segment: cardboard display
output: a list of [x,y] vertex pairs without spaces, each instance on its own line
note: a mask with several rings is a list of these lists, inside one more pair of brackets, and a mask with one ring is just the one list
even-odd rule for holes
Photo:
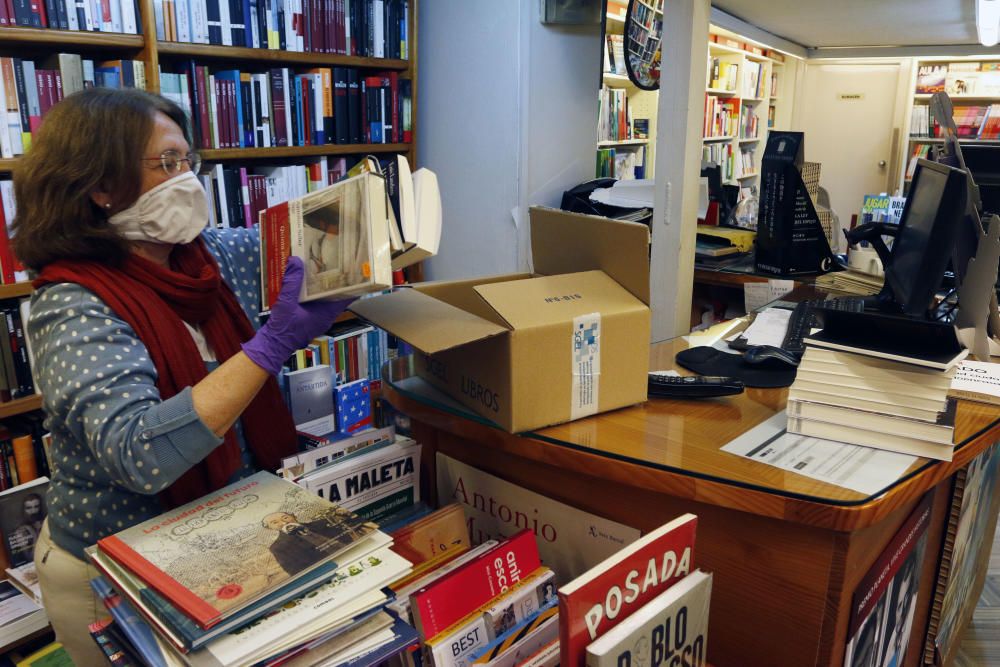
[[781,276],[788,276],[823,273],[837,269],[831,249],[812,201],[803,182],[800,170],[803,162],[803,133],[770,131],[761,167],[761,193],[756,242],[755,271]]
[[415,366],[422,377],[480,415],[513,433],[530,430],[645,401],[650,335],[649,284],[649,230],[645,225],[533,206],[530,217],[534,272],[467,280],[427,283],[354,302],[350,310],[419,349]]

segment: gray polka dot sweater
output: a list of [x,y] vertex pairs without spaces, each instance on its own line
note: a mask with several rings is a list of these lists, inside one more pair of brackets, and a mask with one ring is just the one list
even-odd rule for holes
[[[148,352],[131,327],[90,291],[71,282],[44,286],[33,294],[27,330],[35,353],[35,373],[46,416],[46,426],[51,432],[51,481],[47,498],[50,530],[55,543],[83,559],[83,548],[106,536],[159,514],[162,510],[156,495],[221,443],[193,410],[191,388],[163,401],[155,385],[157,374]],[[202,237],[220,265],[221,273],[256,327],[259,308],[259,237],[256,229],[205,230]],[[242,432],[237,429],[241,448],[246,453]],[[242,470],[249,468],[245,453]]]

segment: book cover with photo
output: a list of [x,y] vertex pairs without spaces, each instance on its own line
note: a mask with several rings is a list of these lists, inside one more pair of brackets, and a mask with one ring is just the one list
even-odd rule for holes
[[287,258],[294,255],[302,260],[305,272],[300,301],[323,299],[336,300],[383,290],[392,286],[391,252],[386,191],[383,177],[373,173],[363,173],[262,211],[260,215],[262,308],[268,311],[279,295]]
[[147,582],[205,629],[292,579],[307,574],[376,530],[376,526],[295,484],[263,471],[208,495],[99,541],[98,548]]
[[965,478],[947,581],[945,587],[934,649],[942,661],[948,657],[957,643],[957,632],[974,612],[978,596],[972,595],[972,591],[979,589],[987,568],[984,561],[990,558],[990,547],[996,524],[991,519],[996,516],[995,509],[998,502],[998,478],[1000,474],[1000,444],[995,444],[972,461],[962,473]]
[[901,667],[904,663],[912,632],[919,587],[919,581],[927,539],[933,494],[928,492],[909,516],[855,589],[852,599],[851,613],[848,628],[848,644],[845,652],[844,667],[867,667],[873,665],[884,667]]
[[10,566],[14,568],[33,562],[35,544],[40,534],[43,522],[47,514],[45,497],[48,486],[48,478],[41,477],[0,493],[0,530],[4,537],[4,544],[8,555]]

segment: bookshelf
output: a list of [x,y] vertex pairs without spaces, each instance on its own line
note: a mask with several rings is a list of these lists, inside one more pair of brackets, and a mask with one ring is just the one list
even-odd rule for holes
[[910,88],[911,94],[908,123],[909,131],[902,163],[907,166],[900,175],[902,192],[907,190],[917,158],[926,157],[933,145],[944,143],[929,106],[933,92],[946,92],[952,101],[954,109],[954,119],[959,132],[959,139],[962,144],[1000,145],[1000,56],[959,58],[929,58],[917,60],[914,64]]
[[[153,0],[138,0],[136,21],[140,34],[129,34],[15,26],[0,26],[0,57],[17,58],[50,63],[57,53],[75,54],[95,61],[121,59],[141,61],[145,70],[146,90],[167,93],[161,88],[160,72],[177,73],[190,63],[209,66],[214,71],[227,68],[253,72],[264,72],[272,68],[288,68],[292,75],[314,67],[340,67],[357,69],[360,77],[383,72],[394,72],[399,79],[409,81],[412,136],[408,143],[325,143],[313,145],[234,148],[198,147],[206,165],[222,163],[231,167],[278,166],[308,162],[320,157],[404,154],[416,169],[417,31],[418,0],[407,0],[406,35],[408,58],[381,58],[306,51],[296,51],[175,41],[157,38],[157,23]],[[41,408],[42,396],[36,395],[0,403],[0,420]],[[0,285],[0,300],[23,298],[32,294],[32,286],[27,282]],[[9,179],[18,162],[16,157],[0,158],[0,178]],[[419,266],[413,275],[419,276]]]
[[741,197],[756,192],[759,186],[759,168],[764,149],[767,130],[774,125],[779,112],[780,92],[786,78],[784,55],[748,40],[742,36],[711,25],[708,47],[705,98],[705,121],[703,127],[703,160],[722,164],[724,183],[741,187]]
[[[617,2],[612,0],[607,3],[603,44],[604,51],[600,95],[600,118],[598,124],[596,177],[609,176],[617,178],[653,178],[656,115],[659,91],[646,91],[635,86],[627,75],[624,62],[624,38],[627,2]],[[636,137],[636,119],[645,120],[647,128],[646,137]]]

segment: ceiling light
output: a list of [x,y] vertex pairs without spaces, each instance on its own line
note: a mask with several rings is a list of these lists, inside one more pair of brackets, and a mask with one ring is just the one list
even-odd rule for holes
[[1000,40],[1000,0],[976,0],[976,21],[979,40],[982,45],[989,47],[996,45]]

